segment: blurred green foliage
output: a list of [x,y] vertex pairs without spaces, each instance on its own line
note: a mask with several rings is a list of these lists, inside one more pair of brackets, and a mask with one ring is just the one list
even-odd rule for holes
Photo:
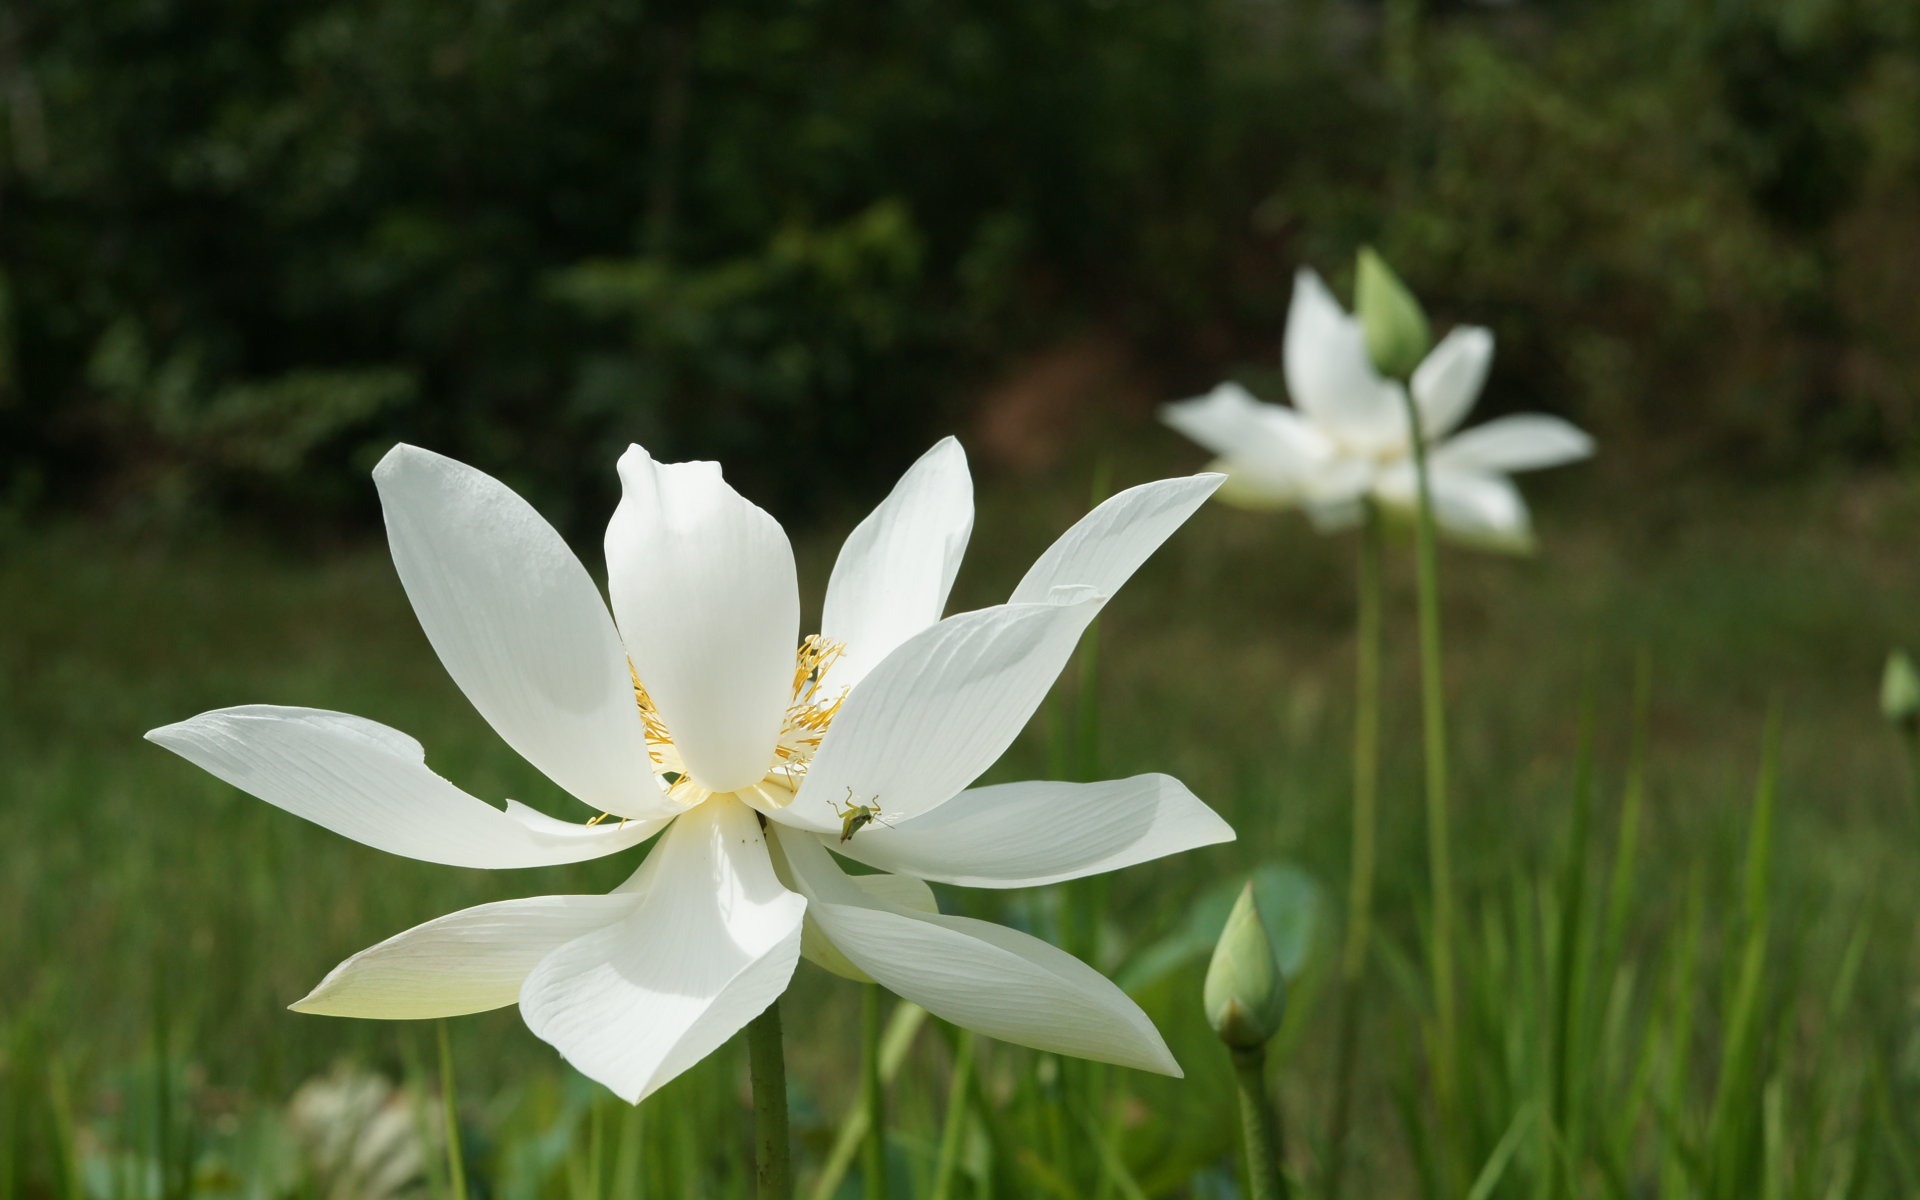
[[613,449],[637,437],[665,456],[718,456],[741,470],[798,457],[808,468],[767,472],[791,509],[831,495],[839,480],[898,465],[1025,352],[1092,331],[1118,340],[1168,395],[1272,358],[1294,263],[1345,264],[1359,242],[1375,243],[1442,318],[1490,323],[1502,339],[1494,403],[1559,408],[1612,437],[1769,468],[1891,452],[1920,433],[1920,226],[1920,19],[1909,0],[1449,4],[1300,0],[983,2],[638,4],[632,0],[298,0],[13,0],[0,11],[0,503],[96,507],[141,517],[229,509],[314,515],[370,502],[371,489],[340,486],[396,438],[416,440],[503,472],[567,521],[605,509]]

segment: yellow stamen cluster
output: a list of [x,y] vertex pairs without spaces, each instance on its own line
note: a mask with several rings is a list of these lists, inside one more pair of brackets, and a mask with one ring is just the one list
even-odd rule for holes
[[[846,698],[847,688],[830,691],[825,682],[828,672],[845,651],[845,644],[824,639],[817,634],[806,637],[797,650],[791,698],[766,778],[751,789],[762,801],[777,808],[791,801],[811,759]],[[691,808],[711,794],[693,780],[687,771],[661,714],[629,660],[629,671],[642,721],[650,759],[656,773],[667,779],[666,795]]]

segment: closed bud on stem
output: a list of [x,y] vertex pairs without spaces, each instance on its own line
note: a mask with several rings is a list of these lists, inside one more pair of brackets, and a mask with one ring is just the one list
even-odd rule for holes
[[1286,1000],[1284,979],[1249,882],[1243,889],[1230,914],[1212,956],[1204,986],[1204,1010],[1213,1029],[1226,1045],[1237,1051],[1259,1050],[1278,1032],[1285,1012]]
[[1896,650],[1888,658],[1883,676],[1881,692],[1881,705],[1883,716],[1910,736],[1920,736],[1920,671],[1905,651]]
[[1387,264],[1370,248],[1361,248],[1358,258],[1354,309],[1363,329],[1367,351],[1377,369],[1384,375],[1401,380],[1408,379],[1433,345],[1429,321],[1417,300]]

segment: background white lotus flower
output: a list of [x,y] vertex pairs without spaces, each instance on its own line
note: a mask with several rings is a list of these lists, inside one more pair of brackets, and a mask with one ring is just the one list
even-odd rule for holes
[[[432,773],[417,741],[348,714],[262,705],[220,710],[150,732],[149,738],[268,802],[374,847],[432,862],[492,868],[557,864],[613,853],[664,833],[634,875],[611,894],[545,896],[481,905],[409,929],[339,964],[295,1009],[381,1019],[442,1017],[519,1004],[524,1021],[584,1073],[635,1103],[727,1040],[780,996],[803,949],[833,971],[877,981],[953,1022],[1030,1046],[1177,1074],[1178,1068],[1151,1022],[1117,987],[1067,954],[1022,933],[937,913],[926,878],[993,888],[1080,877],[1232,837],[1224,822],[1176,781],[1159,775],[1099,784],[1019,784],[965,791],[1024,727],[1104,601],[1222,482],[1211,474],[1131,488],[1095,509],[1042,556],[1005,605],[940,619],[972,524],[971,486],[961,448],[950,438],[932,448],[846,541],[829,583],[821,634],[801,640],[794,558],[780,525],[727,486],[716,463],[658,464],[636,445],[619,462],[624,495],[606,533],[611,608],[558,533],[504,485],[474,469],[415,447],[399,446],[375,469],[396,567],[429,639],[455,681],[510,746],[602,817],[575,825],[511,802],[503,812]],[[848,876],[828,852],[833,849],[890,873]],[[840,816],[851,802],[876,818],[850,839]]]
[[1304,268],[1296,276],[1283,349],[1284,372],[1293,407],[1262,403],[1237,384],[1224,383],[1203,397],[1162,407],[1164,422],[1220,456],[1211,467],[1230,476],[1220,498],[1249,507],[1301,506],[1323,530],[1355,524],[1368,500],[1392,511],[1411,512],[1418,504],[1418,487],[1406,401],[1409,389],[1428,448],[1433,515],[1440,529],[1459,541],[1494,549],[1524,551],[1533,545],[1530,514],[1510,475],[1585,459],[1593,450],[1591,438],[1564,419],[1536,413],[1508,416],[1456,433],[1484,387],[1495,344],[1488,329],[1456,327],[1427,354],[1406,385],[1381,375],[1369,355],[1361,322],[1343,309],[1316,273]]

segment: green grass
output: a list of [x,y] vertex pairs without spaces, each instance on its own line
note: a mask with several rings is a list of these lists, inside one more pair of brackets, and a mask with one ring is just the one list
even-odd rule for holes
[[[1419,936],[1427,905],[1409,547],[1391,545],[1381,787],[1381,887],[1347,1195],[1443,1194],[1432,1163],[1458,1160],[1476,1196],[1890,1197],[1920,1191],[1920,1042],[1913,1041],[1920,822],[1908,809],[1899,748],[1875,714],[1878,668],[1890,645],[1920,643],[1920,496],[1900,481],[1694,490],[1550,480],[1539,558],[1518,562],[1443,552],[1459,912],[1462,1079],[1458,1111],[1436,1122],[1421,1044],[1432,1012]],[[343,709],[405,728],[461,786],[567,815],[572,803],[494,738],[436,664],[377,543],[303,554],[220,540],[151,544],[76,526],[10,535],[0,562],[0,1196],[318,1195],[287,1106],[301,1086],[345,1064],[383,1076],[427,1142],[420,1187],[446,1195],[435,1027],[298,1017],[284,1009],[341,958],[395,931],[461,906],[538,892],[608,888],[631,861],[507,874],[396,861],[240,795],[139,739],[144,730],[215,706],[263,701]],[[1064,922],[1059,893],[942,892],[943,905],[1087,947],[1110,972],[1179,923],[1194,897],[1273,859],[1297,863],[1321,881],[1330,919],[1345,887],[1352,649],[1351,540],[1315,538],[1299,521],[1208,508],[1147,566],[1101,620],[1097,672],[1074,672],[994,777],[1170,770],[1230,818],[1240,841],[1122,873],[1100,885],[1101,928]],[[1234,1195],[1232,1076],[1199,1011],[1201,960],[1138,991],[1189,1074],[1171,1082],[978,1042],[962,1121],[946,1130],[954,1043],[936,1021],[919,1031],[890,1089],[894,1195],[923,1195],[946,1137],[966,1196]],[[742,1195],[748,1184],[744,1049],[730,1046],[634,1111],[584,1084],[506,1010],[449,1023],[470,1192],[476,1197]],[[785,1014],[799,1168],[805,1192],[858,1099],[859,989],[803,966]],[[1332,927],[1296,992],[1274,1068],[1296,1176],[1315,1194],[1333,1061]],[[1000,600],[1039,548],[1085,509],[1085,473],[1053,485],[983,480],[981,514],[956,606]],[[848,517],[799,546],[813,605]],[[1643,770],[1632,772],[1636,663],[1647,663]],[[1127,457],[1119,485],[1166,469]],[[1076,689],[1097,680],[1097,720]]]

